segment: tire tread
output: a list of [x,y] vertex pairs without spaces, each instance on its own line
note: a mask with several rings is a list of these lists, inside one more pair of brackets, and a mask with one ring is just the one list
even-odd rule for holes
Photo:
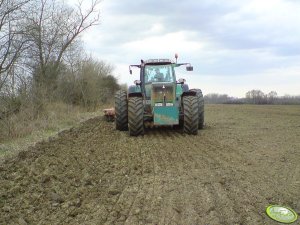
[[140,97],[130,97],[128,101],[128,120],[129,132],[130,136],[134,136],[143,135],[144,133],[144,117],[143,119],[144,114],[144,110],[143,99]]
[[198,117],[199,119],[198,110],[198,100],[197,96],[184,96],[183,99],[183,109],[184,113],[183,124],[183,131],[188,134],[194,134],[194,135],[198,134]]
[[125,131],[128,130],[128,110],[127,95],[126,91],[120,90],[116,92],[115,97],[115,113],[116,129],[121,131]]

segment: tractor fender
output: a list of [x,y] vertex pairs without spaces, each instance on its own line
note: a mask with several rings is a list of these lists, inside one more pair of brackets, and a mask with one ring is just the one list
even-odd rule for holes
[[176,97],[179,98],[184,92],[188,92],[189,90],[189,88],[187,84],[183,84],[177,83],[176,90]]
[[181,96],[181,98],[185,96],[196,96],[197,94],[197,92],[193,91],[186,91],[188,92],[183,92]]
[[181,101],[181,107],[182,105],[183,100],[182,102],[182,100],[184,96],[197,96],[197,92],[193,91],[189,91],[191,90],[183,92],[180,99]]
[[182,84],[181,87],[183,92],[188,92],[189,91],[189,87],[188,84]]
[[128,89],[128,97],[141,97],[143,96],[141,91],[141,87],[138,85],[130,85]]
[[190,91],[185,91],[187,92],[183,92],[181,95],[180,102],[181,108],[183,108],[183,97],[188,96],[195,96],[198,94],[196,92]]
[[128,93],[128,97],[143,97],[142,93],[140,92],[136,92],[132,93]]

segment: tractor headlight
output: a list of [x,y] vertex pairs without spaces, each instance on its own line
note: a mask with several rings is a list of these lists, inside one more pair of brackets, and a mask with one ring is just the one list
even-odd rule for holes
[[155,103],[155,106],[163,106],[163,103]]

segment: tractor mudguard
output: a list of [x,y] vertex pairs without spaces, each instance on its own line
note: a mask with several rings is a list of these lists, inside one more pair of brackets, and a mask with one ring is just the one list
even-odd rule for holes
[[183,92],[188,92],[189,90],[189,86],[186,84],[183,84],[181,85],[182,89]]
[[188,92],[183,92],[181,96],[181,97],[188,96],[196,96],[197,94],[197,92],[191,91],[186,91]]
[[142,94],[140,85],[130,85],[128,89],[128,97],[142,97]]

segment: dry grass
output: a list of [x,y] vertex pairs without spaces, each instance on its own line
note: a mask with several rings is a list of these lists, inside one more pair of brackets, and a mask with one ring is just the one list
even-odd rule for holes
[[34,119],[30,108],[25,109],[21,112],[5,120],[0,120],[0,158],[5,158],[3,157],[14,155],[20,151],[29,147],[40,141],[56,135],[63,130],[68,129],[77,125],[81,122],[96,116],[102,115],[102,110],[104,106],[99,107],[91,112],[81,107],[69,105],[62,103],[51,103],[46,105],[43,113],[38,115],[38,117]]

